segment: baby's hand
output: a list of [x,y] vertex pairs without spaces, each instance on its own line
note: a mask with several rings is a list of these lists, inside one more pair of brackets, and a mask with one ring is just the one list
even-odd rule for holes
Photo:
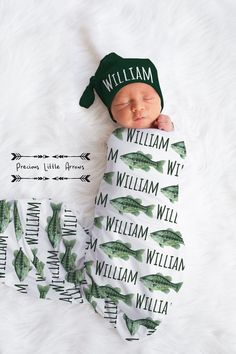
[[155,128],[169,132],[174,130],[174,126],[169,116],[162,114],[160,114],[153,124],[152,127]]

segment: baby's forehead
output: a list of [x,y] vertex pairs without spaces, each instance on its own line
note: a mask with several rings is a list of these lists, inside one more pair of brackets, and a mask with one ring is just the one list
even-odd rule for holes
[[119,98],[128,95],[136,95],[141,93],[142,94],[148,94],[153,93],[158,95],[155,89],[151,86],[145,83],[142,83],[138,82],[136,83],[132,83],[128,84],[120,89],[117,93],[114,98]]

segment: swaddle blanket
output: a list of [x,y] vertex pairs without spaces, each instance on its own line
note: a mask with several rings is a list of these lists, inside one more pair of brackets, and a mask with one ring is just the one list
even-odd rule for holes
[[86,299],[101,316],[116,328],[122,338],[128,340],[136,340],[153,333],[168,314],[174,298],[182,285],[184,262],[183,258],[184,242],[178,222],[177,206],[179,191],[179,179],[186,153],[184,141],[174,132],[168,133],[155,129],[131,129],[117,128],[108,139],[107,166],[95,202],[95,214],[94,223],[89,233],[80,225],[77,213],[65,203],[57,203],[48,199],[21,199],[12,201],[0,200],[0,281],[14,288],[20,293],[29,294],[39,298],[59,300],[80,304]]
[[184,265],[184,242],[178,222],[178,216],[177,205],[179,193],[179,178],[181,174],[186,153],[184,141],[174,132],[168,133],[155,129],[131,129],[117,128],[108,140],[107,165],[96,199],[94,226],[91,231],[91,242],[86,254],[86,260],[85,264],[87,285],[82,286],[85,296],[95,309],[99,313],[116,328],[123,339],[130,340],[136,340],[153,333],[168,314],[174,298],[179,291],[182,285]]

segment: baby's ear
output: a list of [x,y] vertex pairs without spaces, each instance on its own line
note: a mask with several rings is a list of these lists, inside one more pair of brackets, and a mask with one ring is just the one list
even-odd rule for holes
[[112,120],[116,123],[118,122],[114,119],[114,118],[111,111],[111,108],[108,108],[109,113]]

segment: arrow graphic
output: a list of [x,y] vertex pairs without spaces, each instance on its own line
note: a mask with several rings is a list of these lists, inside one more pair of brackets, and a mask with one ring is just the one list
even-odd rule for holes
[[80,158],[83,160],[90,160],[89,155],[91,154],[89,153],[83,153],[80,155],[63,155],[57,154],[59,155],[54,155],[51,157],[59,159],[64,158],[69,158],[73,157]]
[[82,181],[83,182],[90,182],[89,177],[91,176],[89,175],[83,175],[80,177],[57,177],[51,178],[54,180],[65,180],[78,179]]
[[50,179],[46,177],[22,177],[19,175],[11,175],[13,179],[12,180],[11,182],[20,182],[22,180],[26,180],[24,179],[31,180],[38,180],[42,181]]
[[14,156],[10,159],[13,160],[18,160],[24,157],[43,158],[43,159],[45,158],[49,158],[49,156],[47,155],[22,155],[19,153],[10,153]]

